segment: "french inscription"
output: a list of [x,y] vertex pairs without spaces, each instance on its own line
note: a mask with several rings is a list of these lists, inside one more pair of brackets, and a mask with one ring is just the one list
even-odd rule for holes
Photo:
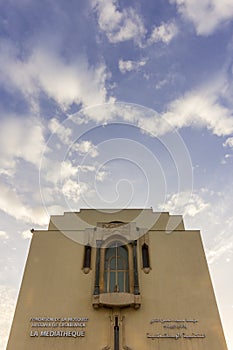
[[76,338],[85,337],[86,333],[85,328],[89,319],[86,317],[49,317],[31,317],[30,320],[31,329],[30,332],[30,337],[34,338],[43,337],[69,337]]
[[71,337],[75,338],[80,337],[84,337],[85,335],[85,331],[62,331],[58,330],[60,331],[39,331],[41,332],[35,331],[31,331],[30,333],[30,337],[66,337]]

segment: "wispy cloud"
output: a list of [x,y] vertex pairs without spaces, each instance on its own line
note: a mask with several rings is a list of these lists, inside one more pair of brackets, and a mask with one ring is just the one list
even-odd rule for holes
[[46,213],[44,208],[41,206],[32,208],[32,205],[25,204],[23,200],[16,190],[11,188],[4,184],[0,182],[0,190],[1,194],[0,201],[0,209],[7,214],[12,216],[18,220],[21,220],[22,222],[35,223],[42,226],[48,223],[48,217]]
[[120,72],[124,74],[124,73],[132,71],[136,71],[140,69],[140,67],[144,66],[146,63],[146,59],[143,59],[138,61],[128,60],[124,60],[120,59],[118,63],[118,65]]
[[98,19],[99,28],[104,32],[111,43],[116,43],[131,40],[139,47],[144,48],[155,43],[162,42],[167,44],[177,35],[178,31],[176,24],[172,21],[166,22],[168,23],[163,22],[158,26],[154,26],[149,37],[142,16],[132,7],[126,7],[121,9],[117,0],[92,0],[92,7],[96,10]]
[[209,207],[209,204],[206,202],[204,200],[199,194],[195,193],[190,194],[189,192],[181,192],[179,193],[173,194],[168,197],[165,203],[161,208],[161,210],[171,212],[171,213],[182,214],[185,216],[194,217],[201,212],[205,210]]
[[183,96],[171,102],[166,113],[164,113],[162,117],[166,119],[170,124],[179,129],[180,128],[190,126],[205,127],[218,136],[230,135],[233,131],[233,111],[229,108],[220,102],[221,90],[220,86],[216,87],[216,92],[206,86],[188,92]]
[[[209,263],[213,263],[217,261],[221,258],[223,258],[227,261],[232,260],[233,256],[233,238],[232,234],[233,226],[233,216],[229,214],[229,205],[230,195],[220,197],[218,202],[214,204],[213,213],[210,213],[211,217],[213,217],[213,221],[214,225],[211,225],[211,229],[215,234],[214,239],[207,246],[207,256]],[[224,227],[222,224],[224,221]]]
[[35,118],[27,118],[23,117],[19,118],[9,116],[1,120],[0,137],[0,169],[1,167],[10,174],[15,172],[16,160],[20,158],[35,165],[39,168],[42,153],[44,149],[45,145],[44,132],[44,128],[42,122]]
[[59,161],[52,161],[46,160],[43,165],[43,170],[42,168],[43,174],[41,171],[41,176],[43,176],[47,183],[53,184],[56,185],[60,182],[61,183],[69,178],[71,178],[77,175],[78,171],[78,167],[74,166],[71,161],[67,159],[61,162]]
[[93,8],[97,11],[98,23],[101,30],[106,33],[108,39],[111,43],[115,43],[122,42],[128,40],[133,40],[138,46],[142,46],[142,43],[145,36],[146,32],[143,21],[139,14],[138,14],[134,8],[130,7],[119,10],[118,2],[115,0],[93,0],[92,3]]
[[197,35],[209,35],[211,34],[220,27],[220,25],[227,21],[233,20],[233,5],[232,0],[221,0],[223,1],[215,0],[170,0],[171,3],[175,3],[177,6],[178,12],[186,19],[190,21],[194,24],[196,31]]
[[233,239],[227,239],[223,238],[221,242],[217,243],[212,249],[207,249],[207,259],[210,264],[212,264],[222,257],[227,255],[230,253],[231,257],[233,253]]
[[12,288],[5,285],[0,285],[0,296],[1,294],[0,303],[0,310],[4,310],[4,312],[1,312],[0,325],[0,347],[1,349],[5,349],[7,342],[13,316],[15,306],[16,290]]
[[17,89],[25,96],[30,103],[33,101],[34,105],[39,96],[41,91],[45,93],[48,97],[53,99],[63,108],[67,108],[73,103],[81,104],[85,106],[106,102],[107,98],[107,91],[105,87],[105,83],[108,77],[107,69],[104,63],[97,64],[93,66],[90,65],[85,57],[79,57],[71,62],[67,62],[57,53],[42,47],[35,47],[27,58],[19,58],[19,53],[15,47],[10,42],[6,42],[1,45],[0,54],[0,82],[8,89],[13,90]]
[[5,239],[3,240],[9,239],[9,235],[4,231],[0,231],[0,239]]
[[21,235],[23,239],[31,239],[32,237],[32,232],[29,230],[25,230],[21,232]]
[[148,45],[159,42],[163,42],[163,43],[167,44],[177,35],[179,30],[178,29],[177,25],[173,22],[171,21],[172,22],[162,23],[161,24],[161,25],[154,27],[150,36],[147,42]]
[[230,138],[227,138],[225,142],[223,144],[224,148],[225,147],[233,148],[233,137],[228,137]]
[[71,146],[72,151],[78,152],[81,155],[88,154],[93,158],[95,158],[98,154],[98,150],[96,146],[90,141],[86,140],[82,140],[84,141],[77,142],[72,144],[72,148]]
[[53,137],[55,135],[57,135],[58,139],[65,145],[67,146],[70,151],[76,152],[80,155],[88,154],[93,158],[95,158],[98,154],[98,150],[96,146],[89,140],[84,140],[77,142],[76,141],[72,134],[72,129],[59,121],[58,119],[54,118],[53,118],[49,121],[48,125]]
[[67,127],[64,126],[59,120],[55,118],[51,118],[48,123],[48,127],[52,134],[53,135],[57,135],[61,142],[65,144],[69,144],[70,142],[70,137],[72,133],[72,132],[71,128]]
[[208,262],[211,264],[222,258],[227,259],[232,259],[233,249],[233,239],[232,235],[233,225],[233,218],[231,214],[231,204],[232,192],[231,188],[226,196],[226,191],[219,193],[202,188],[194,191],[191,196],[190,193],[186,192],[169,195],[165,203],[161,208],[162,210],[166,210],[173,214],[182,214],[184,218],[186,229],[200,229],[205,246]]
[[109,174],[109,172],[105,170],[100,170],[96,172],[96,180],[102,182],[106,179]]
[[209,88],[209,85],[214,84],[214,81],[189,91],[180,97],[172,101],[164,108],[164,112],[160,113],[148,113],[142,108],[133,105],[112,103],[103,106],[100,114],[98,109],[87,110],[83,112],[83,118],[88,118],[97,122],[108,122],[119,119],[123,119],[126,122],[133,123],[143,129],[149,131],[153,136],[162,135],[174,129],[180,129],[186,127],[206,128],[214,134],[218,136],[227,136],[232,134],[233,130],[233,112],[230,107],[222,103],[221,98],[222,90],[221,92],[222,85],[217,84],[216,88]]
[[77,182],[73,180],[69,179],[64,183],[64,184],[62,188],[62,192],[67,199],[70,200],[71,200],[76,203],[80,200],[80,196],[88,190],[89,188],[88,184],[83,182]]

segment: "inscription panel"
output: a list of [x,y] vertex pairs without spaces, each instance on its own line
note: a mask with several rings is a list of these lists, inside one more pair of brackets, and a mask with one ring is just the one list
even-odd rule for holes
[[146,334],[147,338],[152,339],[172,339],[176,340],[183,339],[203,339],[207,337],[203,332],[198,330],[198,320],[194,319],[162,319],[156,318],[158,319],[152,319],[150,322],[151,325],[154,325],[155,330]]
[[71,338],[69,337],[76,338],[85,337],[86,333],[86,329],[87,323],[89,319],[86,317],[49,317],[31,317],[29,321],[30,323],[30,331],[29,335],[33,338],[46,337],[56,337],[58,338],[62,337],[67,338]]

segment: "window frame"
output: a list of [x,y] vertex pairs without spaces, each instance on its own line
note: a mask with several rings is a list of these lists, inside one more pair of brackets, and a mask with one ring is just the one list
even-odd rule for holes
[[133,248],[131,242],[130,242],[123,237],[117,234],[108,239],[102,242],[102,243],[100,247],[100,260],[99,281],[99,293],[109,293],[107,292],[106,292],[104,276],[105,268],[105,259],[106,249],[116,242],[117,241],[118,242],[127,249],[128,255],[128,286],[129,284],[128,291],[125,293],[134,293],[134,278],[133,257]]
[[[126,245],[122,245],[122,242],[116,241],[107,246],[105,253],[104,266],[104,292],[107,293],[120,292],[129,293],[129,258],[128,249]],[[122,276],[123,280],[119,277]],[[112,285],[112,281],[114,282]],[[122,265],[119,267],[117,266]]]

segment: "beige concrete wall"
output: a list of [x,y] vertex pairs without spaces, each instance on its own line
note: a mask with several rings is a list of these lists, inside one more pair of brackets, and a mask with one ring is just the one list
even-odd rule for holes
[[[52,229],[52,223],[49,231],[38,231],[34,233],[23,280],[7,350],[71,350],[78,349],[82,350],[99,349],[113,349],[113,336],[114,316],[118,316],[120,331],[120,349],[137,350],[147,349],[170,350],[227,350],[215,300],[199,232],[179,230],[169,234],[160,229],[165,227],[169,217],[165,213],[161,222],[150,231],[148,237],[151,269],[148,275],[142,271],[140,245],[138,241],[138,264],[140,291],[142,300],[141,307],[137,310],[131,308],[115,309],[100,308],[96,311],[92,306],[92,297],[94,288],[95,266],[95,249],[92,250],[92,267],[89,273],[85,274],[82,269],[84,249],[82,245],[68,238],[62,233]],[[88,317],[85,328],[60,327],[40,328],[31,326],[30,318],[43,316],[60,318],[65,317]],[[30,331],[52,331],[60,329],[80,331],[85,330],[85,337],[30,337]],[[173,336],[184,333],[188,335],[205,334],[205,338],[183,338],[183,335],[176,338],[148,338],[146,334],[150,336],[167,334]],[[91,216],[90,221],[92,225],[96,225],[98,221],[109,221],[110,214],[102,215],[90,211]],[[117,219],[126,222],[135,217],[137,213],[124,211],[124,215],[115,215],[112,221]],[[67,215],[63,215],[64,225],[71,227],[73,223],[67,223]],[[195,323],[189,322],[175,322],[182,319],[199,321]],[[181,326],[188,328],[164,328],[168,326]],[[151,323],[155,318],[161,321]],[[173,320],[173,322],[165,322],[161,320]],[[89,212],[85,211],[85,217]]]
[[[152,270],[148,275],[140,273],[140,281],[142,297],[142,305],[140,311],[141,315],[137,319],[132,310],[127,316],[126,330],[129,335],[128,340],[128,345],[134,349],[140,349],[139,342],[143,349],[177,350],[184,349],[201,349],[205,350],[214,349],[226,349],[226,346],[218,313],[207,266],[203,250],[199,232],[197,231],[180,231],[168,235],[163,232],[150,232],[150,238],[151,260]],[[185,332],[187,335],[196,334],[205,334],[205,339],[155,339],[153,340],[149,338],[145,340],[144,336],[148,331],[151,335],[168,333],[172,335]],[[151,319],[169,319],[173,320],[192,319],[199,320],[195,324],[186,322],[178,323],[174,322],[156,323],[150,324]],[[170,330],[162,327],[170,324],[176,325],[181,324],[186,324],[187,329],[178,329]],[[136,327],[139,332],[137,337],[133,336],[133,331]]]

